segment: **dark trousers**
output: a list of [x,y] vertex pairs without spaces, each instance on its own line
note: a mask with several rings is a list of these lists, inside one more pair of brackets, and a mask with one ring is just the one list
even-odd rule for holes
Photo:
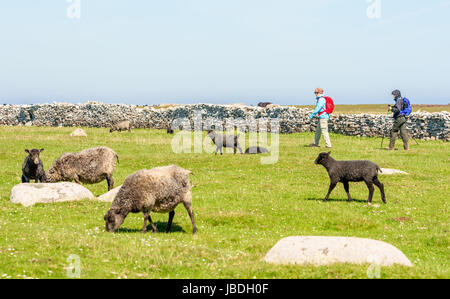
[[409,139],[407,131],[406,121],[407,121],[405,116],[400,116],[394,120],[394,123],[391,131],[390,138],[390,143],[389,148],[393,149],[395,146],[395,142],[398,137],[399,133],[403,141],[404,147],[407,148],[408,146],[408,139]]

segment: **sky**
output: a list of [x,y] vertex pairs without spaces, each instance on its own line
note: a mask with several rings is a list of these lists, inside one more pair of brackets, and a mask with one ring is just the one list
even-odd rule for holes
[[320,87],[339,104],[392,103],[391,90],[398,89],[415,104],[450,104],[450,0],[317,0],[313,1],[291,0],[21,0],[8,1],[0,0],[0,103],[20,104],[99,101],[107,103],[148,104],[182,103],[253,104],[264,101],[285,105],[314,104],[314,88]]

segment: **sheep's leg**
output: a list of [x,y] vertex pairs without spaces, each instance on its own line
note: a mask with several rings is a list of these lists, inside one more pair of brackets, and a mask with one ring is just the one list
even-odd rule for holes
[[216,147],[216,151],[215,154],[216,156],[219,150],[219,147]]
[[152,232],[154,233],[158,232],[158,230],[156,226],[154,224],[152,220],[150,215],[149,214],[148,219],[150,224],[152,228]]
[[366,181],[366,184],[369,190],[369,194],[368,203],[371,204],[372,202],[373,195],[374,191],[373,182]]
[[169,233],[171,229],[172,223],[175,213],[175,211],[171,211],[169,214],[168,224],[167,225],[166,229],[166,233]]
[[193,234],[196,234],[197,232],[197,230],[194,218],[194,214],[192,209],[192,205],[191,202],[183,202],[184,205],[188,213],[192,223],[193,229]]
[[240,152],[240,154],[243,154],[243,152],[239,144],[238,143],[237,147]]
[[348,198],[348,202],[351,202],[352,200],[349,190],[349,183],[348,181],[344,181],[343,184],[344,184],[344,188],[347,194]]
[[106,177],[108,186],[108,191],[112,190],[114,185],[114,180],[112,174],[111,176],[107,176],[107,179]]
[[74,180],[77,184],[81,185],[81,183],[78,176],[75,176]]
[[22,177],[22,183],[28,183],[29,181],[23,174]]
[[149,213],[144,213],[144,224],[143,228],[141,232],[144,233],[148,232],[147,231],[147,222],[149,217]]
[[324,200],[325,201],[327,201],[329,197],[329,196],[335,187],[336,187],[337,183],[330,183],[329,190]]
[[385,196],[384,187],[383,183],[380,182],[377,177],[375,177],[374,182],[375,185],[380,189],[382,201],[386,204],[386,200]]

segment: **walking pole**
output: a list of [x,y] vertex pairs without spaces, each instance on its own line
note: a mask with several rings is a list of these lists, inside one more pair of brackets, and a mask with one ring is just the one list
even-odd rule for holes
[[386,115],[385,122],[386,123],[384,127],[382,140],[381,145],[381,150],[383,147],[384,139],[386,134],[386,130],[389,113],[389,109]]

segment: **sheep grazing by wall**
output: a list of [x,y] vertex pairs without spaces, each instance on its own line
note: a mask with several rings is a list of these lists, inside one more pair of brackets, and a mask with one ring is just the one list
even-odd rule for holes
[[226,147],[233,148],[234,150],[234,154],[236,154],[238,148],[241,154],[243,153],[238,140],[240,134],[236,135],[228,135],[218,134],[213,130],[209,130],[207,136],[210,137],[213,142],[216,146],[216,150],[215,155],[220,149],[220,154],[223,155],[223,148]]
[[37,183],[38,181],[44,183],[46,182],[46,177],[44,169],[43,164],[40,158],[40,153],[44,150],[43,148],[39,150],[37,149],[28,150],[27,148],[25,151],[29,155],[25,159],[22,166],[22,183],[29,183],[32,179]]
[[327,201],[332,191],[336,186],[338,182],[342,182],[345,190],[348,196],[348,201],[352,201],[349,191],[349,182],[357,182],[364,181],[369,189],[369,194],[368,203],[371,204],[374,191],[374,184],[380,189],[382,201],[386,203],[384,188],[384,186],[378,179],[378,171],[381,171],[380,167],[376,164],[370,161],[365,160],[357,161],[359,160],[351,161],[336,161],[330,156],[331,152],[326,153],[320,153],[315,161],[315,164],[319,164],[325,167],[330,177],[330,183],[329,190],[324,200]]
[[269,153],[268,149],[264,148],[265,147],[254,146],[253,147],[249,147],[245,152],[245,154],[262,154]]
[[131,125],[130,121],[124,121],[120,122],[111,127],[110,132],[111,133],[115,131],[119,131],[119,132],[123,131],[128,130],[128,132],[131,132]]
[[47,181],[51,183],[63,181],[75,182],[79,184],[84,183],[91,184],[98,183],[106,179],[108,186],[108,191],[113,189],[114,184],[113,175],[116,159],[119,160],[117,154],[111,149],[107,147],[99,147],[95,148],[90,148],[77,153],[64,153],[55,161],[50,169],[46,173]]
[[144,212],[144,226],[142,230],[144,234],[147,230],[147,220],[149,220],[153,232],[157,232],[157,227],[154,225],[150,216],[150,212],[165,213],[169,213],[169,217],[166,232],[170,232],[173,219],[175,213],[174,209],[179,203],[183,203],[191,219],[194,235],[197,231],[192,208],[192,197],[189,176],[191,172],[172,164],[171,166],[159,167],[148,170],[140,170],[128,176],[125,180],[114,200],[108,212],[104,217],[105,221],[106,230],[110,232],[116,231],[130,212],[135,213]]

